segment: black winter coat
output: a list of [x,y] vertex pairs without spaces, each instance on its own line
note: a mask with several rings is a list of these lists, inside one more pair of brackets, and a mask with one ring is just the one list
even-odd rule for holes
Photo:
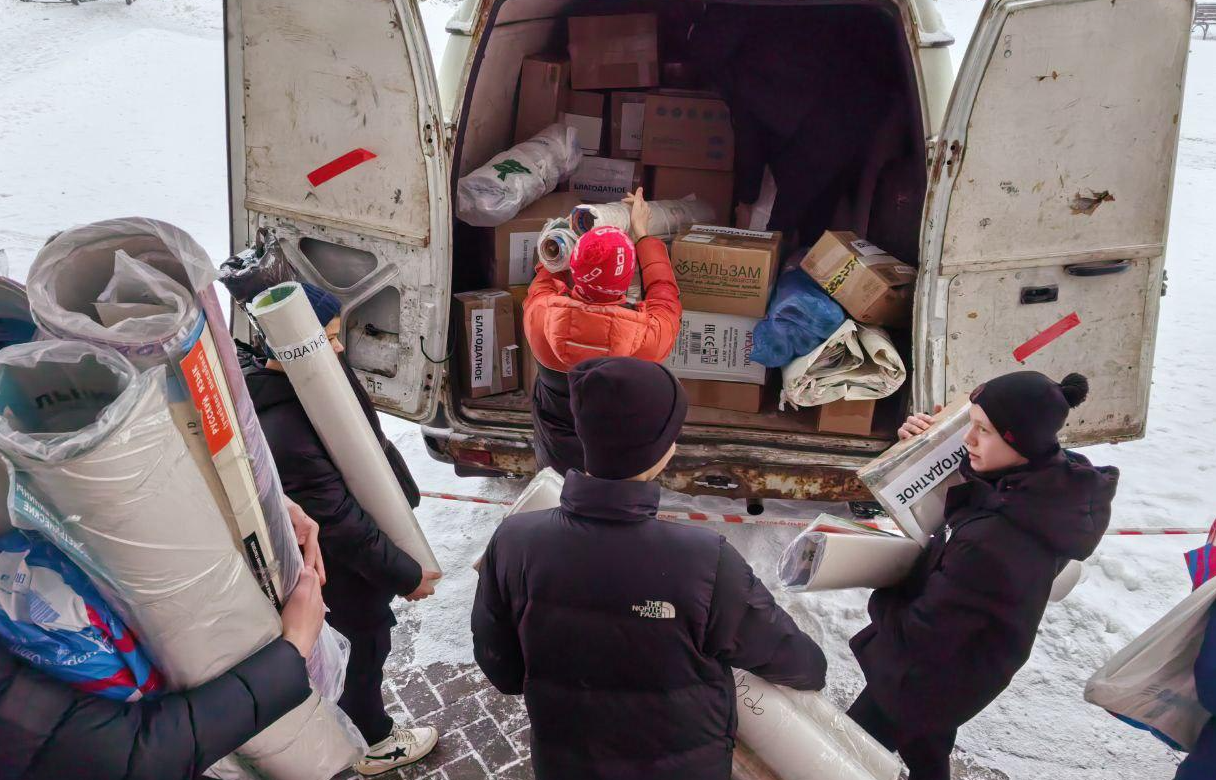
[[279,638],[217,679],[191,690],[149,701],[127,704],[88,695],[30,668],[0,647],[0,780],[185,780],[195,777],[307,699],[310,689],[303,658],[292,645]]
[[872,624],[853,637],[850,644],[864,672],[869,689],[880,709],[908,735],[949,733],[975,716],[998,696],[1027,661],[1056,576],[1069,559],[1084,560],[1095,550],[1108,524],[1119,471],[1112,467],[1095,467],[1077,453],[1060,453],[1042,468],[1013,470],[995,478],[985,478],[964,464],[965,483],[949,490],[946,528],[933,537],[910,577],[897,587],[874,591],[868,606]]
[[584,451],[574,427],[573,415],[570,405],[570,394],[568,374],[538,365],[538,376],[533,389],[532,410],[535,454],[539,468],[551,467],[561,475],[572,469],[580,472],[585,470]]
[[657,483],[601,480],[572,471],[567,475],[560,508],[509,517],[492,536],[483,559],[472,618],[475,658],[491,682],[503,693],[524,695],[531,722],[532,758],[537,780],[729,780],[737,719],[732,666],[749,670],[775,683],[805,690],[823,688],[827,663],[821,650],[775,602],[739,554],[718,533],[656,520],[659,492]]
[[[286,494],[297,503],[320,525],[319,541],[328,577],[322,594],[331,611],[327,619],[339,632],[366,630],[395,622],[390,605],[394,596],[411,594],[422,581],[421,566],[380,531],[373,518],[360,506],[318,436],[285,373],[256,365],[245,369],[246,383],[277,467]],[[371,402],[344,361],[340,361],[383,449],[412,507],[419,504],[419,492],[399,452],[385,437]]]

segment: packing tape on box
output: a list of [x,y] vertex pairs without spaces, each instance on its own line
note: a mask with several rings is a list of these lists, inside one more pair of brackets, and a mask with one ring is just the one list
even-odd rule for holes
[[[712,223],[716,217],[712,205],[691,197],[680,200],[664,200],[649,202],[651,210],[648,235],[662,239],[670,239],[698,224]],[[580,236],[597,227],[613,226],[629,234],[631,225],[631,207],[623,202],[603,204],[585,204],[577,206],[571,213],[570,224],[576,234]]]

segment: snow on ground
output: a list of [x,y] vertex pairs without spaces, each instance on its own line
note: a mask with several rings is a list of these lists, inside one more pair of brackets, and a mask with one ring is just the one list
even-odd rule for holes
[[[218,261],[227,251],[222,22],[219,0],[100,0],[79,6],[0,1],[0,250],[7,250],[13,275],[23,279],[36,250],[49,234],[69,225],[113,216],[140,215],[164,219],[188,229]],[[1123,726],[1080,699],[1087,675],[1188,592],[1180,553],[1202,541],[1199,537],[1109,538],[1086,565],[1086,579],[1065,603],[1049,607],[1031,661],[995,705],[961,731],[959,743],[978,763],[999,769],[1012,778],[1135,780],[1172,777],[1176,756],[1151,737]],[[1216,231],[1216,89],[1207,86],[1216,73],[1216,43],[1193,39],[1169,246],[1169,293],[1163,303],[1148,435],[1142,442],[1090,449],[1089,456],[1124,470],[1113,522],[1125,526],[1204,526],[1214,514],[1206,489],[1212,485],[1211,442],[1216,440],[1216,388],[1207,369],[1216,362],[1209,312],[1216,289],[1209,235]],[[400,604],[400,616],[419,629],[414,654],[399,663],[466,662],[472,659],[467,617],[475,576],[471,568],[502,511],[494,507],[427,500],[418,515],[447,570],[439,597],[414,605]],[[861,679],[845,641],[865,623],[866,593],[847,592],[811,597],[777,594],[803,627],[823,642],[831,662],[831,695],[843,703],[860,688]],[[509,499],[520,485],[498,480],[456,479],[450,467],[429,459],[413,424],[385,419],[423,488]],[[723,528],[764,579],[772,583],[776,556],[795,533],[787,528]],[[982,4],[977,0],[940,0],[941,12],[958,40],[953,56],[958,63]],[[452,7],[427,0],[420,7],[436,55]]]

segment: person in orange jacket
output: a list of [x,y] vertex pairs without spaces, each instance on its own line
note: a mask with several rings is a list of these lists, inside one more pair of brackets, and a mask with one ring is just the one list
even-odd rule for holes
[[[649,235],[650,208],[640,188],[623,201],[631,207],[630,228],[633,238],[613,226],[596,228],[582,235],[570,258],[569,281],[539,265],[524,305],[525,335],[539,368],[532,401],[536,456],[539,467],[551,467],[563,475],[570,469],[584,471],[583,447],[574,431],[567,372],[584,359],[624,355],[659,363],[665,361],[675,343],[680,328],[682,311],[678,288],[665,242]],[[640,261],[644,299],[630,306],[624,297]]]

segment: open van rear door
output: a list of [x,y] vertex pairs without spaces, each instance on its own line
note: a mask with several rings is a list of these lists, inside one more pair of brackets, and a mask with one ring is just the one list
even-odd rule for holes
[[1144,434],[1151,375],[1192,8],[1192,0],[988,0],[960,71],[940,135],[933,151],[924,226],[915,346],[918,380],[914,402],[922,410],[967,392],[989,378],[1012,370],[1033,369],[1057,379],[1074,370],[1090,377],[1092,398],[1074,413],[1064,434],[1071,444],[1134,439]]
[[417,6],[412,0],[228,0],[226,12],[232,227],[234,249],[245,247],[258,227],[273,229],[301,276],[334,292],[343,301],[344,341],[348,359],[380,409],[411,419],[424,420],[434,416],[442,377],[440,363],[445,355],[451,270],[451,232],[447,168],[435,75]]

